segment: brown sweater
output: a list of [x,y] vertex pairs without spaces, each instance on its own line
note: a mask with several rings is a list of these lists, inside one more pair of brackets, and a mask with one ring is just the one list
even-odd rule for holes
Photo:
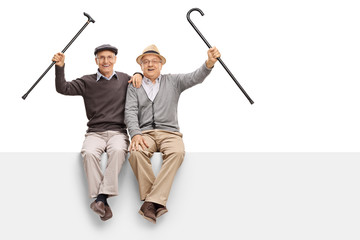
[[126,95],[129,80],[130,76],[121,72],[116,72],[116,77],[115,75],[109,80],[101,78],[97,82],[96,79],[97,74],[86,75],[68,83],[65,79],[64,67],[55,66],[55,73],[56,77],[55,79],[57,92],[66,95],[80,95],[83,97],[88,121],[88,128],[87,132],[100,132],[110,130],[118,131],[126,133],[126,126],[124,122],[124,114]]

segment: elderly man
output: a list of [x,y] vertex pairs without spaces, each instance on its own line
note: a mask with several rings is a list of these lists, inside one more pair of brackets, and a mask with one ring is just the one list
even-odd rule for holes
[[[118,176],[126,156],[129,143],[124,117],[125,99],[128,86],[128,82],[133,82],[136,87],[140,87],[142,78],[141,74],[136,74],[133,81],[130,76],[121,72],[115,72],[113,69],[116,62],[118,49],[108,44],[104,44],[96,48],[94,52],[95,56],[95,61],[98,66],[98,71],[94,74],[86,75],[70,82],[65,81],[64,66],[65,57],[63,53],[59,53],[55,54],[52,60],[56,62],[55,67],[56,79],[56,91],[65,95],[80,95],[83,97],[88,121],[88,128],[82,148],[81,152],[85,171],[87,177],[89,194],[91,198],[97,198],[90,205],[91,209],[100,216],[101,220],[106,221],[112,217],[112,212],[106,198],[118,195]],[[105,170],[103,173],[100,164],[100,157],[106,150],[108,157],[108,162]]]
[[[160,72],[166,61],[154,44],[145,49],[141,55],[136,59],[137,63],[141,66],[144,76],[142,87],[137,89],[130,85],[128,87],[125,111],[125,122],[128,128],[131,139],[130,153],[129,161],[139,184],[140,199],[144,202],[140,209],[139,213],[146,219],[155,224],[157,218],[168,211],[166,205],[170,191],[175,175],[183,160],[185,155],[184,146],[182,139],[182,135],[179,131],[177,112],[178,101],[181,93],[185,90],[204,81],[211,71],[221,53],[215,48],[208,49],[208,59],[201,67],[191,73],[185,74],[169,74],[161,75]],[[163,162],[159,174],[155,178],[152,168],[150,159],[155,151],[161,152],[163,156]]]

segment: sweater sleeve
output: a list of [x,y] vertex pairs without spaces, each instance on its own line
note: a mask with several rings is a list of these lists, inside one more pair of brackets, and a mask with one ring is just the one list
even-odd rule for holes
[[129,84],[128,87],[126,99],[125,110],[125,123],[127,127],[131,138],[136,135],[141,135],[141,130],[139,126],[138,113],[138,100],[135,87],[134,88],[132,84]]
[[187,89],[198,84],[203,82],[208,75],[209,75],[211,71],[212,70],[207,68],[205,63],[201,65],[201,67],[194,71],[190,73],[184,74],[179,74],[173,75],[175,78],[174,82],[179,90],[182,92]]
[[55,65],[55,79],[56,91],[61,94],[66,95],[83,95],[83,94],[85,90],[85,85],[83,80],[79,78],[68,83],[65,79],[65,69],[64,71],[65,66],[61,67]]

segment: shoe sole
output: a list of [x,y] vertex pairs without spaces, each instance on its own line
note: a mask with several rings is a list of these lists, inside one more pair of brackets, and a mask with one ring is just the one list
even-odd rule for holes
[[162,210],[161,210],[157,212],[156,213],[156,218],[157,218],[168,212],[168,210],[164,209]]
[[141,215],[147,220],[153,223],[154,224],[156,224],[156,220],[150,218],[145,216],[143,212],[144,211],[139,210],[139,214]]
[[105,218],[106,217],[101,217],[99,218],[103,221],[106,221],[112,218],[112,216]]

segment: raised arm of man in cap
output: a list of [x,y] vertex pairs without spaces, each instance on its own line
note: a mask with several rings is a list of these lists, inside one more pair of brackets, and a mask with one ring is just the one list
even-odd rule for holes
[[[82,93],[82,84],[76,81],[72,82],[65,82],[67,83],[57,81],[56,84],[56,90],[60,93],[66,95],[81,95]],[[142,74],[137,72],[132,76],[128,82],[128,83],[132,83],[134,87],[139,88],[141,85],[143,76]],[[55,66],[64,67],[65,63],[65,56],[63,53],[59,52],[60,53],[56,53],[51,60],[56,62]]]

